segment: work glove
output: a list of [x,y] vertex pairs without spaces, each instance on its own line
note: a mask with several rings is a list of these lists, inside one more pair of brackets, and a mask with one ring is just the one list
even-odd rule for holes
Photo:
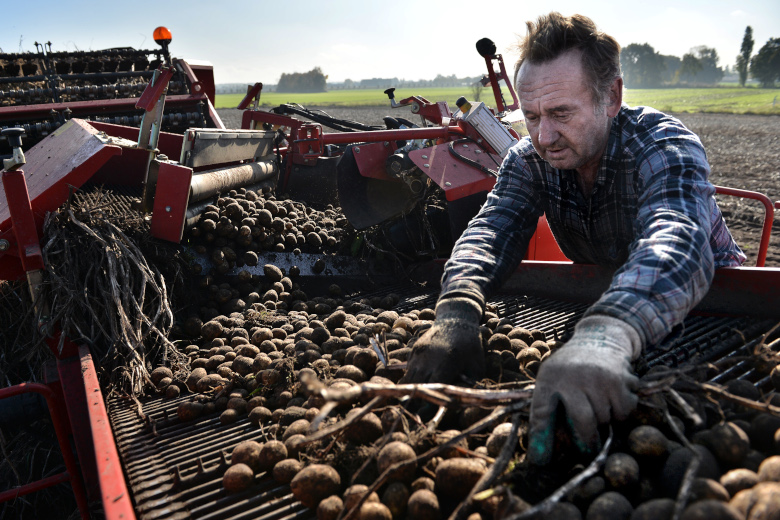
[[541,365],[537,378],[531,407],[528,458],[531,463],[542,465],[551,461],[555,436],[556,414],[563,408],[576,447],[585,454],[595,453],[601,446],[597,425],[607,423],[612,419],[623,420],[636,408],[638,400],[636,393],[639,380],[633,373],[631,364],[642,352],[642,342],[636,329],[622,320],[604,315],[594,315],[582,319],[575,328],[575,333],[569,341]]
[[475,300],[465,297],[453,297],[440,300],[436,307],[436,317],[431,327],[415,341],[408,360],[407,371],[399,383],[442,383],[449,384],[460,381],[461,375],[477,380],[483,378],[485,371],[485,361],[479,327],[482,315],[482,308]]

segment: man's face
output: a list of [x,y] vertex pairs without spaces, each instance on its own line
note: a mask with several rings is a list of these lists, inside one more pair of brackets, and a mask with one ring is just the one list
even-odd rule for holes
[[568,52],[549,62],[538,64],[526,62],[520,68],[517,83],[521,106],[533,145],[542,158],[557,169],[574,169],[580,172],[595,172],[605,149],[612,117],[618,113],[622,99],[622,80],[616,80],[605,100],[606,106],[600,106],[595,103],[581,64],[580,52],[575,50]]

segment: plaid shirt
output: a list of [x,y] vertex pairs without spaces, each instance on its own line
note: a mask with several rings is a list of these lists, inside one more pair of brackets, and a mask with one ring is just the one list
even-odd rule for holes
[[582,195],[573,170],[555,170],[537,154],[528,136],[511,149],[501,166],[496,184],[486,202],[455,245],[442,277],[442,296],[462,294],[482,301],[498,288],[522,260],[540,215],[545,214],[555,237],[564,254],[576,263],[597,264],[618,268],[607,291],[585,313],[609,315],[624,320],[636,328],[646,346],[659,343],[707,293],[716,267],[741,265],[746,258],[732,238],[714,198],[715,188],[708,180],[710,169],[700,139],[678,120],[646,107],[631,108],[624,105],[613,121],[605,155],[601,162],[590,199]]

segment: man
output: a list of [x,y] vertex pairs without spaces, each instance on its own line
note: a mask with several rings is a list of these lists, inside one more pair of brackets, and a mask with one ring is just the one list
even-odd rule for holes
[[709,166],[699,138],[675,119],[647,107],[630,108],[623,103],[618,43],[582,15],[567,17],[555,12],[528,23],[528,34],[521,43],[516,85],[529,134],[508,153],[489,198],[456,244],[445,268],[434,324],[415,344],[403,383],[455,382],[463,375],[476,380],[484,375],[484,357],[478,329],[486,300],[514,270],[524,254],[539,217],[544,213],[563,252],[575,262],[617,267],[609,289],[587,311],[568,342],[543,363],[538,374],[532,403],[528,458],[539,465],[551,460],[557,412],[564,413],[576,444],[584,452],[594,451],[599,446],[598,424],[625,419],[637,405],[637,380],[631,365],[645,349],[659,343],[707,293],[716,267],[740,265],[746,258],[729,233],[714,199],[714,187],[708,182]]

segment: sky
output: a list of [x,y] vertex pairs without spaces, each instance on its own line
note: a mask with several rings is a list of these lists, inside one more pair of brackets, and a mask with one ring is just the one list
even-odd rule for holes
[[491,0],[480,2],[460,0],[321,0],[188,1],[184,2],[137,0],[122,4],[80,0],[38,0],[32,4],[19,0],[2,0],[3,27],[0,33],[0,48],[4,52],[35,51],[34,42],[52,42],[52,50],[96,50],[114,47],[157,48],[151,35],[156,26],[165,25],[172,33],[171,53],[175,57],[212,63],[217,83],[277,83],[282,73],[305,72],[319,66],[331,82],[393,76],[405,80],[432,79],[437,75],[476,76],[485,73],[485,63],[475,50],[476,41],[486,36],[495,42],[510,71],[518,56],[512,47],[525,32],[525,22],[552,11],[590,16],[600,29],[616,38],[621,45],[649,43],[659,53],[681,57],[692,48],[701,45],[717,49],[721,66],[733,66],[747,26],[753,27],[754,55],[770,37],[780,37],[780,0],[647,0],[597,1],[581,0]]

